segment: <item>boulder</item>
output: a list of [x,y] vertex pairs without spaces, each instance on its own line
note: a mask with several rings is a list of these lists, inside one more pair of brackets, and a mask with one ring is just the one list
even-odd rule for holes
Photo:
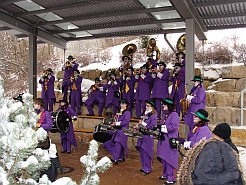
[[235,79],[246,78],[246,67],[243,65],[239,65],[241,66],[233,66],[223,67],[222,70],[222,78],[225,79]]
[[225,79],[227,80],[220,79],[222,80],[219,80],[213,83],[212,86],[208,87],[209,90],[212,90],[224,92],[234,92],[235,90],[236,85],[237,81],[237,79]]
[[236,92],[240,92],[244,89],[246,88],[246,78],[242,78],[238,80],[236,84],[235,90]]
[[56,75],[56,78],[59,80],[63,79],[64,73],[64,71],[58,71]]

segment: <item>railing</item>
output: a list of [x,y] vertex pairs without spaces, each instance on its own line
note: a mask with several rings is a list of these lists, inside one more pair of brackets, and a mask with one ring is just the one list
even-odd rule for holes
[[245,125],[244,124],[244,110],[246,110],[246,107],[244,107],[244,93],[246,92],[246,88],[242,90],[241,93],[241,126]]

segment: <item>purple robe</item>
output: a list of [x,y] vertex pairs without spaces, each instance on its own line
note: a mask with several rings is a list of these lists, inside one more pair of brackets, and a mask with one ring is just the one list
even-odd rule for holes
[[147,68],[151,69],[157,68],[157,60],[155,60],[152,58],[151,57],[151,62],[150,64],[148,60],[145,64],[149,67]]
[[[134,106],[134,95],[135,79],[135,75],[131,75],[133,76],[127,78],[123,80],[123,76],[122,75],[121,80],[122,98],[120,99],[126,99],[129,104],[129,109],[131,113]],[[126,92],[126,84],[127,84],[129,88],[128,92]]]
[[53,106],[56,100],[54,99],[56,99],[54,89],[54,85],[55,77],[52,75],[48,75],[49,79],[48,77],[47,81],[42,77],[39,81],[39,82],[42,86],[41,98],[44,100],[44,107],[46,111],[53,111]]
[[180,114],[181,108],[181,107],[180,103],[179,103],[182,98],[184,98],[185,94],[185,71],[181,68],[177,76],[172,76],[170,77],[170,81],[173,82],[172,87],[172,91],[170,96],[171,100],[172,98],[176,107],[176,111],[179,115]]
[[[75,116],[77,117],[77,114],[71,107],[67,106],[66,107],[62,107],[57,110],[61,110],[66,111],[71,119],[70,120],[70,126],[67,132],[63,133],[60,133],[60,137],[62,145],[63,145],[63,142],[70,142],[73,146],[77,148],[77,143],[74,132],[72,120],[72,117]],[[70,149],[68,148],[69,149],[65,151],[71,151],[71,147]]]
[[201,84],[196,87],[193,87],[191,90],[190,95],[194,96],[194,98],[192,98],[191,102],[188,109],[187,114],[186,114],[184,123],[188,125],[190,128],[191,130],[194,126],[194,116],[191,112],[195,113],[197,110],[201,109],[205,109],[206,101],[206,93],[204,88]]
[[[138,84],[135,95],[134,99],[139,100],[144,100],[142,101],[149,100],[150,100],[150,83],[152,78],[150,73],[148,72],[147,71],[144,75],[146,76],[143,80],[140,75],[135,75],[135,78],[138,83]],[[137,79],[138,78],[140,79]]]
[[115,97],[115,92],[119,92],[120,85],[121,85],[119,80],[117,79],[111,84],[106,84],[106,88],[108,89],[106,100],[106,107],[109,107],[110,103],[115,109],[115,105],[118,109],[119,107],[119,101],[120,97]]
[[169,82],[169,77],[170,75],[168,70],[166,69],[164,69],[159,73],[158,74],[154,73],[152,75],[153,80],[154,78],[154,83],[152,91],[152,99],[154,99],[156,107],[157,115],[159,119],[161,116],[161,101],[169,96],[168,88]]
[[81,107],[82,97],[81,86],[83,78],[84,77],[79,76],[75,78],[74,81],[71,81],[70,79],[70,83],[71,99],[71,106],[74,111],[76,111],[75,106],[76,105],[78,115],[79,114],[81,114],[81,109],[80,111]]
[[[138,151],[139,149],[140,154],[140,158],[142,166],[142,169],[146,172],[151,172],[152,168],[151,165],[151,161],[153,161],[154,155],[154,137],[149,135],[144,135],[143,138],[138,138],[137,144],[136,147]],[[146,127],[146,128],[150,129],[154,129],[157,124],[157,116],[158,115],[149,113],[149,114],[145,115],[149,118],[143,121],[147,124]],[[147,155],[147,157],[145,158],[143,158],[144,154],[142,153],[146,153]]]
[[116,129],[119,128],[116,132],[113,132],[112,139],[104,143],[103,145],[113,156],[113,160],[117,161],[120,159],[126,159],[124,158],[128,156],[128,148],[127,146],[128,136],[125,135],[123,130],[129,128],[130,119],[131,119],[131,112],[126,110],[122,112],[122,115],[117,115],[116,117],[116,121],[119,122],[119,125],[115,127]]
[[157,157],[161,159],[162,159],[173,167],[173,168],[178,169],[178,150],[174,149],[171,148],[169,142],[169,138],[178,138],[178,130],[180,122],[180,119],[177,113],[175,112],[171,112],[166,119],[166,115],[162,117],[161,123],[164,125],[166,125],[167,131],[168,133],[159,132],[164,136],[165,140],[158,140],[157,147]]

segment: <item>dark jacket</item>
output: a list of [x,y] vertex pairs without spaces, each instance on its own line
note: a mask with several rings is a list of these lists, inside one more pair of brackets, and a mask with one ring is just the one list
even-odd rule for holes
[[229,145],[224,142],[220,141],[216,141],[206,144],[204,147],[197,158],[195,162],[195,167],[193,172],[192,173],[192,180],[194,184],[195,185],[232,185],[237,184],[237,180],[239,176],[239,171],[236,157],[233,151]]

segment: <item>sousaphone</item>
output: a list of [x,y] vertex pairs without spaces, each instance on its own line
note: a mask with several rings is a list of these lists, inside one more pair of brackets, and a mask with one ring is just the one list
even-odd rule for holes
[[176,48],[179,52],[183,52],[186,48],[185,46],[186,42],[186,34],[184,34],[180,36],[178,40],[176,46]]
[[127,45],[123,48],[122,53],[124,56],[129,56],[133,62],[133,56],[137,49],[137,46],[134,44],[129,44]]

